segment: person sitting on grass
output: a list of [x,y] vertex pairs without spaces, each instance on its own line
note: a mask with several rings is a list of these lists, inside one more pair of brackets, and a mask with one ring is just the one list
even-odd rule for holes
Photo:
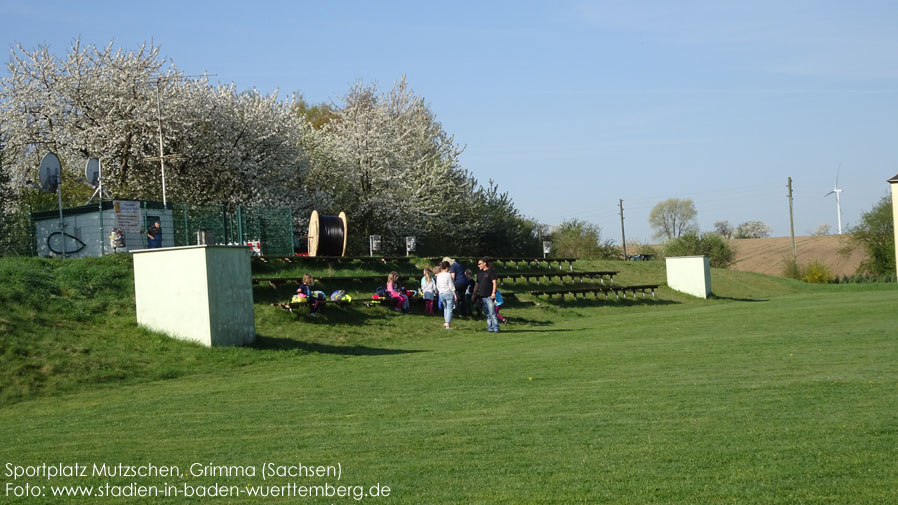
[[399,280],[399,275],[397,271],[393,271],[388,274],[386,289],[389,295],[397,301],[396,305],[393,310],[400,312],[407,312],[409,308],[408,296],[400,291]]
[[312,287],[314,283],[314,279],[312,275],[307,273],[302,277],[302,282],[297,290],[297,295],[305,296],[310,309],[310,316],[314,317],[318,317],[321,306],[321,300],[313,294]]

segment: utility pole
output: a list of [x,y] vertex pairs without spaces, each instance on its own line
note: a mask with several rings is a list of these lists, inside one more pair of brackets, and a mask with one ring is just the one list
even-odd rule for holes
[[797,269],[797,251],[795,243],[794,222],[794,218],[793,213],[792,180],[789,176],[787,185],[788,189],[788,194],[790,217],[790,221],[791,237],[793,256],[793,264]]
[[627,260],[628,256],[626,246],[624,226],[624,216],[623,212],[622,199],[619,199],[620,214],[621,220],[621,225],[622,243],[624,259]]

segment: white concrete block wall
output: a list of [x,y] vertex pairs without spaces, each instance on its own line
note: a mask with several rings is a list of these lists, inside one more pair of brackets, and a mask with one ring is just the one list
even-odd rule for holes
[[254,342],[255,336],[251,264],[250,259],[252,252],[246,247],[208,246],[206,263],[211,335],[213,345],[242,345]]
[[138,324],[153,330],[162,332],[179,339],[195,341],[207,346],[251,344],[255,339],[255,334],[250,261],[250,251],[244,247],[218,246],[190,246],[134,251],[135,292]]
[[671,289],[702,298],[707,298],[711,293],[711,284],[709,258],[705,256],[686,256],[682,257],[666,257],[667,283]]
[[891,184],[892,205],[893,213],[893,228],[895,237],[896,273],[898,276],[898,182]]

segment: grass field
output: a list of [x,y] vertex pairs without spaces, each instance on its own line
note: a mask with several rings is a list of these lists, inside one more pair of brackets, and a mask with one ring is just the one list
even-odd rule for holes
[[[656,300],[551,302],[522,296],[503,311],[514,321],[499,335],[487,334],[483,321],[459,321],[455,331],[442,332],[440,318],[396,315],[380,307],[333,309],[318,321],[268,306],[286,293],[262,287],[256,289],[257,346],[238,349],[205,349],[135,329],[129,263],[121,258],[73,263],[0,259],[3,355],[0,431],[4,503],[251,503],[542,504],[603,503],[898,504],[898,330],[898,288],[894,285],[815,286],[743,272],[713,271],[714,299],[701,301],[662,288]],[[390,487],[389,496],[249,497],[246,489],[301,492],[288,484],[314,486]],[[175,486],[179,497],[50,497],[54,486],[94,486],[93,492],[135,489],[115,486]],[[577,269],[616,269],[622,284],[664,281],[663,263],[576,263]],[[93,477],[91,464],[176,466],[181,476]],[[87,477],[11,478],[9,468],[41,465],[89,465]],[[340,476],[261,477],[264,464],[339,466]],[[242,496],[184,498],[184,490],[234,492],[236,485]],[[42,497],[15,497],[26,485],[38,487]],[[203,471],[233,475],[188,476],[192,464]]]

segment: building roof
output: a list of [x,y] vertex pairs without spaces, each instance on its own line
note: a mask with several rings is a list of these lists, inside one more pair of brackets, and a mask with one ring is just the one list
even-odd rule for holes
[[895,176],[887,180],[889,181],[886,181],[893,184],[898,183],[898,174],[895,175]]

